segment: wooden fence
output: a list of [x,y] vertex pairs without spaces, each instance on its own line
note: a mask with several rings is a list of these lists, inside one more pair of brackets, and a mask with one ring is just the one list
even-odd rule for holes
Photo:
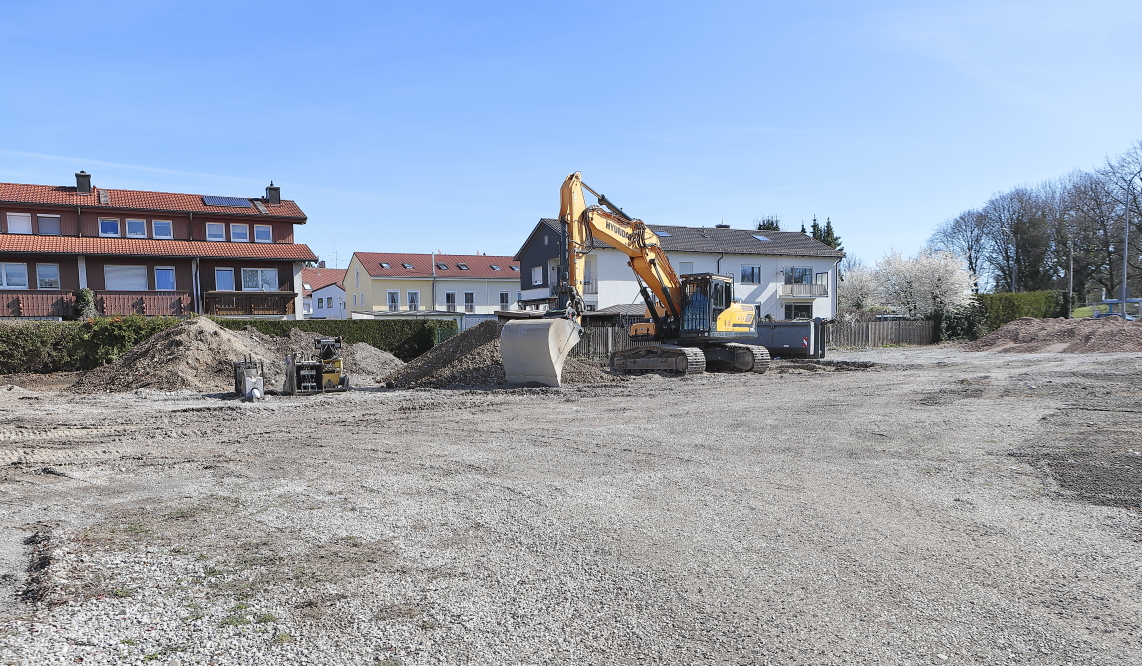
[[926,345],[934,343],[934,321],[884,321],[882,322],[862,322],[852,323],[834,322],[824,326],[825,344],[832,347],[871,347],[902,344],[915,345]]

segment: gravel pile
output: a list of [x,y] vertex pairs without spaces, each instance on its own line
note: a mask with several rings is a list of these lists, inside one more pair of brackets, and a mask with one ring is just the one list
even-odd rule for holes
[[71,387],[77,393],[118,392],[147,388],[167,391],[184,389],[204,392],[233,390],[233,362],[249,354],[264,362],[267,386],[281,386],[285,362],[278,360],[276,350],[247,333],[225,330],[206,317],[195,317],[151,337],[111,363],[88,372]]
[[1024,317],[1011,322],[964,347],[968,351],[1039,352],[1087,353],[1132,352],[1142,351],[1142,322],[1128,322],[1115,317],[1096,319],[1041,319]]
[[[392,388],[440,388],[508,386],[499,350],[499,342],[502,325],[494,321],[486,321],[455,336],[415,359],[403,367],[376,380]],[[563,383],[578,384],[625,381],[625,377],[609,374],[599,363],[570,357],[565,363],[562,374]]]
[[[223,392],[233,390],[233,362],[249,355],[262,362],[266,389],[280,389],[284,380],[285,358],[291,351],[314,353],[314,339],[322,336],[294,328],[288,337],[269,336],[249,327],[242,331],[224,329],[206,317],[195,317],[151,337],[111,363],[84,374],[70,389],[78,393],[122,392],[143,388],[166,391],[185,390],[204,392]],[[369,384],[372,377],[404,365],[399,359],[366,343],[359,343],[342,348],[342,354],[353,385]]]

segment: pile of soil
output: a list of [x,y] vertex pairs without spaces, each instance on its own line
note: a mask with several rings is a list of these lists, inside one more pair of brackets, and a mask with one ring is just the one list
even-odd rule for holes
[[[395,371],[376,380],[392,388],[444,388],[508,386],[499,350],[499,342],[502,325],[494,321],[486,321],[457,335],[434,348]],[[626,381],[625,377],[610,374],[598,364],[582,359],[570,358],[565,362],[561,377],[564,383],[577,384]]]
[[[204,392],[227,392],[233,390],[233,362],[250,355],[263,363],[266,390],[280,389],[283,385],[286,355],[296,351],[313,353],[316,334],[292,329],[289,337],[280,338],[263,334],[249,326],[241,332],[224,329],[206,317],[195,317],[151,337],[111,363],[84,374],[70,389],[78,393],[120,392],[143,388],[168,391],[181,389]],[[364,343],[359,343],[341,349],[353,385],[360,385],[359,379],[367,380],[380,372],[389,371],[404,364],[393,356]],[[355,372],[363,374],[353,378]]]
[[1142,322],[1128,322],[1116,317],[1097,319],[1052,319],[1020,318],[965,346],[966,351],[995,351],[1032,353],[1036,352],[1091,353],[1134,352],[1142,351]]

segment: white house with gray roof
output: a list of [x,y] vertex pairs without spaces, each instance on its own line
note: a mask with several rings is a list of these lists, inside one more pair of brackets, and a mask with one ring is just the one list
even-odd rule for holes
[[[844,254],[799,232],[765,231],[717,227],[648,226],[656,233],[677,273],[710,273],[733,275],[735,282],[735,296],[756,309],[760,318],[768,315],[777,320],[833,317],[837,309],[837,267]],[[522,305],[543,309],[552,301],[551,289],[559,261],[560,230],[558,221],[544,218],[540,221],[514,258],[520,262]],[[638,286],[625,254],[596,240],[594,249],[586,258],[585,281],[585,300],[589,310],[599,310],[613,306],[642,303]]]

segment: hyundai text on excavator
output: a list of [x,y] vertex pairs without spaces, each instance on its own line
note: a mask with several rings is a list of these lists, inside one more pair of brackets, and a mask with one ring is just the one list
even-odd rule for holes
[[[710,369],[761,373],[769,369],[769,353],[765,347],[734,342],[736,338],[756,338],[755,310],[734,299],[734,277],[709,273],[677,276],[655,233],[640,220],[628,216],[616,205],[583,183],[579,171],[567,177],[560,191],[561,256],[555,306],[542,319],[514,320],[504,325],[499,348],[509,383],[535,382],[559,387],[562,368],[569,352],[579,340],[582,330],[579,319],[585,308],[583,298],[585,256],[600,242],[627,254],[651,321],[631,325],[631,340],[644,345],[612,353],[609,366],[615,371],[629,373],[664,371],[693,375]],[[598,205],[586,205],[584,190],[597,198]]]

